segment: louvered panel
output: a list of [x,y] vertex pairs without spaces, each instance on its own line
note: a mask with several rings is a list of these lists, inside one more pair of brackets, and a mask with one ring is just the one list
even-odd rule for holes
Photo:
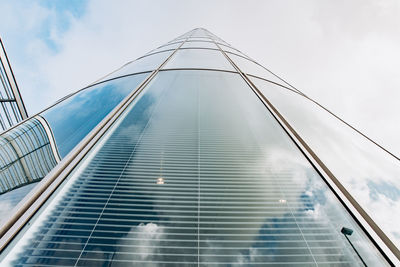
[[31,237],[17,255],[14,264],[30,266],[46,265],[107,266],[153,265],[188,266],[233,265],[326,266],[330,265],[351,266],[361,264],[354,252],[340,233],[340,227],[349,225],[358,229],[316,173],[261,104],[236,74],[188,71],[172,72],[159,73],[155,81],[98,149],[72,178],[70,185],[65,187],[45,212],[46,218],[29,229]]

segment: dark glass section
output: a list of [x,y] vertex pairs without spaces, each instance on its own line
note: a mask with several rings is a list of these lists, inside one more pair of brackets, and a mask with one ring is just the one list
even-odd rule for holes
[[[143,81],[148,74],[141,74],[118,79],[97,85],[81,91],[60,102],[54,106],[14,128],[0,135],[0,214],[8,214],[11,210],[32,188],[29,184],[38,182],[50,172],[62,158],[66,156],[95,126],[133,90]],[[23,189],[14,190],[21,187],[27,187]]]
[[156,77],[85,158],[31,223],[19,240],[9,248],[8,255],[1,264],[23,265],[126,266],[203,266],[268,265],[291,266],[362,266],[360,259],[341,232],[343,226],[352,229],[352,242],[370,267],[386,265],[376,250],[317,173],[240,76],[236,74],[206,71],[169,71],[158,73]]
[[60,103],[41,114],[49,123],[53,131],[61,158],[67,155],[114,107],[115,107],[133,90],[143,81],[148,74],[141,74],[132,76],[125,77],[100,84],[84,90]]

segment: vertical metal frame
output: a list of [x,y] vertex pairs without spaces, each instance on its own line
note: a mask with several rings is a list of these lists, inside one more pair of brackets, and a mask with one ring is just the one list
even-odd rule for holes
[[[2,40],[0,38],[0,65],[1,71],[0,76],[3,88],[6,95],[5,96],[1,95],[0,101],[9,126],[11,126],[20,121],[29,118],[23,101],[13,72],[4,47]],[[2,121],[3,131],[8,127]],[[11,108],[12,114],[10,114],[8,108]]]
[[[263,103],[269,111],[310,162],[320,174],[330,188],[353,217],[389,263],[393,265],[393,261],[400,265],[400,251],[374,221],[365,211],[346,189],[329,169],[301,137],[297,132],[282,115],[254,84],[249,78],[233,61],[217,43],[212,36],[210,36],[221,52],[230,63],[238,72],[251,89]],[[368,229],[372,230],[375,233],[374,238]],[[384,244],[387,248],[386,250],[380,246]],[[394,255],[387,255],[387,251]],[[376,238],[380,239],[381,242],[377,242]]]

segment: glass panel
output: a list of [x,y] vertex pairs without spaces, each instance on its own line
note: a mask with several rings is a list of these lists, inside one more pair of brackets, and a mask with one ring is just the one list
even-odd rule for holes
[[233,48],[220,44],[219,44],[222,50],[225,50],[223,51],[235,54],[238,54],[242,56],[247,58],[248,57],[244,55],[239,51]]
[[209,38],[209,36],[205,31],[199,30],[195,32],[194,32],[192,36],[190,37],[195,38]]
[[193,37],[189,38],[188,37],[187,41],[213,41],[209,38],[191,38]]
[[397,246],[400,247],[400,229],[398,225],[400,221],[400,213],[394,211],[400,210],[400,162],[348,127],[309,100],[297,94],[256,78],[251,78],[255,84],[291,124],[311,148],[358,202]]
[[211,42],[207,42],[203,41],[204,42],[196,41],[191,42],[187,41],[182,47],[183,48],[191,48],[196,47],[207,48],[218,49],[216,45],[215,44]]
[[16,246],[10,245],[7,250],[11,251],[1,265],[65,265],[84,266],[89,265],[104,266],[143,265],[182,266],[219,264],[228,266],[261,264],[317,266],[327,265],[344,266],[362,266],[360,259],[341,232],[343,225],[353,230],[351,240],[369,266],[381,266],[385,264],[359,228],[301,153],[239,75],[230,73],[199,71],[170,71],[157,74],[156,78],[81,163],[48,205],[40,211]]
[[100,84],[84,90],[44,112],[42,115],[48,122],[52,128],[60,156],[63,158],[115,107],[150,74],[138,74],[121,78]]
[[7,217],[8,214],[12,209],[25,195],[30,189],[32,184],[43,178],[60,160],[50,128],[44,118],[38,115],[18,126],[10,130],[3,133],[0,137],[0,216],[0,220]]
[[22,187],[17,188],[7,193],[3,194],[0,195],[0,221],[2,224],[4,219],[5,220],[9,218],[11,214],[11,210],[34,188],[37,184],[38,183],[32,183],[26,185]]
[[177,38],[171,41],[167,42],[167,44],[179,42],[181,42],[185,41],[186,37],[182,38]]
[[140,58],[132,62],[127,64],[120,69],[110,74],[104,78],[103,77],[102,81],[111,79],[122,76],[136,73],[141,72],[152,71],[158,68],[168,57],[170,55],[174,52],[172,51],[165,51],[167,52],[162,52]]
[[148,54],[150,54],[162,51],[169,50],[173,49],[174,51],[177,47],[178,48],[181,43],[182,42],[177,42],[179,43],[174,43],[162,46],[149,52]]
[[105,116],[145,79],[148,74],[141,74],[118,79],[97,85],[81,91],[20,125],[0,135],[0,215],[8,214],[11,210],[31,189],[31,184],[39,181],[49,173],[61,159],[67,155]]
[[182,68],[198,68],[217,69],[235,71],[235,70],[229,62],[220,51],[209,50],[197,49],[188,49],[186,50],[179,50],[164,67],[163,69]]
[[241,70],[247,74],[249,74],[260,77],[279,84],[286,86],[288,86],[287,84],[272,74],[261,66],[253,62],[242,57],[231,54],[227,54],[232,60]]

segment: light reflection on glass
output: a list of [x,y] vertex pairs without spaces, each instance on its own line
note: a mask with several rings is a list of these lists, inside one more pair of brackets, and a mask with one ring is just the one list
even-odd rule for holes
[[39,181],[61,160],[55,143],[53,134],[46,120],[39,115],[29,119],[20,125],[3,133],[0,137],[0,221],[8,217],[9,213],[16,205],[29,191],[32,187],[31,184],[35,184]]
[[54,106],[11,130],[4,133],[0,136],[0,215],[9,213],[18,203],[33,187],[29,184],[36,183],[46,176],[56,165],[59,161],[67,155],[89,132],[145,78],[147,74],[141,74],[118,79],[97,85],[81,91]]
[[[319,176],[239,75],[229,73],[201,71],[169,71],[160,73],[131,108],[85,159],[47,208],[41,209],[39,217],[8,255],[3,264],[94,265],[118,266],[123,264],[182,265],[212,264],[233,265],[276,264],[331,265],[363,266],[361,262],[341,232],[343,226],[353,228],[352,241],[365,261],[372,266],[381,266],[385,263],[360,229]],[[169,182],[159,186],[154,179],[161,176]]]
[[293,92],[256,78],[251,78],[255,84],[289,122],[317,155],[339,180],[369,215],[395,244],[400,248],[400,231],[398,225],[400,221],[400,213],[396,212],[400,209],[400,162],[351,129],[309,100]]
[[143,81],[148,74],[137,75],[125,77],[96,85],[81,92],[69,98],[43,113],[43,117],[47,119],[53,131],[56,141],[58,149],[62,158],[66,156],[100,121],[116,106],[133,90]]

